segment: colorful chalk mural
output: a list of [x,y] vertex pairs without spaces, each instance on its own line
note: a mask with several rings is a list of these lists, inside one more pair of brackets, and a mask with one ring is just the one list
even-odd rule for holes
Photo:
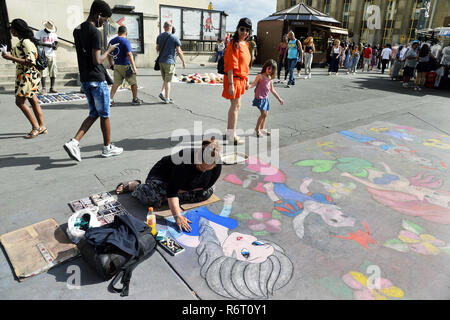
[[412,251],[424,255],[437,255],[441,253],[450,254],[450,244],[443,241],[430,234],[425,233],[425,230],[420,226],[408,220],[403,220],[402,224],[403,230],[401,230],[397,238],[389,239],[383,244],[385,247],[393,249],[397,251],[406,253]]
[[192,231],[188,233],[177,231],[174,218],[169,219],[168,229],[170,233],[177,241],[186,246],[196,248],[201,277],[205,279],[210,289],[221,296],[232,299],[266,299],[273,295],[278,290],[284,287],[291,279],[294,269],[293,264],[282,248],[273,242],[259,239],[251,235],[229,231],[237,227],[237,221],[229,217],[232,209],[232,204],[235,199],[235,195],[227,195],[224,199],[224,206],[219,216],[211,212],[205,207],[188,211],[183,213],[191,222]]

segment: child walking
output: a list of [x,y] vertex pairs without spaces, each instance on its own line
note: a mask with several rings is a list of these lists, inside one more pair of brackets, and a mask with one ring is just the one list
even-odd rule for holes
[[272,80],[276,77],[277,71],[277,63],[273,59],[269,59],[271,60],[266,61],[264,65],[260,74],[259,73],[250,87],[251,88],[256,87],[255,92],[255,97],[253,101],[253,106],[257,107],[260,111],[260,115],[258,119],[256,124],[255,133],[258,138],[264,134],[269,136],[272,133],[268,130],[264,130],[269,108],[269,91],[277,98],[282,106],[284,102],[274,89]]

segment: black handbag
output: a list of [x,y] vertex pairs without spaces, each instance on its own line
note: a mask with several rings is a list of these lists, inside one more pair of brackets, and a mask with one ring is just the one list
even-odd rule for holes
[[160,65],[159,61],[161,52],[163,52],[163,48],[164,49],[167,42],[170,37],[171,39],[171,35],[169,35],[166,39],[164,43],[162,48],[160,48],[158,57],[157,58],[155,61],[154,69],[155,71],[159,71],[160,69]]

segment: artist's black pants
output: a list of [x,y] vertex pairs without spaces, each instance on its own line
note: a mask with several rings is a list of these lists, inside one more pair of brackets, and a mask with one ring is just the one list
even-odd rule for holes
[[384,74],[384,72],[389,62],[389,59],[383,59],[382,62],[382,74]]

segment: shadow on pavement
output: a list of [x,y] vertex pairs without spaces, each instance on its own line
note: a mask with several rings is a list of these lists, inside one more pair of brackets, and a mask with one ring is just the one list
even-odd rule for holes
[[[52,159],[49,157],[41,156],[43,157],[24,157],[9,156],[5,157],[0,157],[0,167],[5,168],[11,167],[32,166],[39,166],[34,170],[47,170],[57,168],[63,168],[75,166],[79,163],[74,161],[69,158],[61,159]],[[97,158],[101,156],[94,156],[92,157],[83,157],[83,161],[85,159]]]
[[[425,87],[422,91],[414,91],[413,88],[402,88],[402,81],[393,81],[388,78],[384,76],[379,75],[379,77],[375,77],[362,79],[355,79],[354,82],[355,85],[347,87],[357,88],[362,89],[379,90],[398,93],[404,94],[412,96],[422,97],[431,95],[434,96],[446,97],[450,98],[450,91],[447,83],[447,88],[441,89],[429,88]],[[409,85],[412,86],[412,80]]]
[[[118,141],[112,142],[119,147],[124,148],[124,151],[152,150],[160,150],[176,146],[180,142],[176,141],[172,141],[170,137],[168,138],[161,138],[151,139],[137,138],[125,139]],[[90,146],[82,147],[81,150],[83,152],[88,152],[101,150],[102,145],[92,145]]]

